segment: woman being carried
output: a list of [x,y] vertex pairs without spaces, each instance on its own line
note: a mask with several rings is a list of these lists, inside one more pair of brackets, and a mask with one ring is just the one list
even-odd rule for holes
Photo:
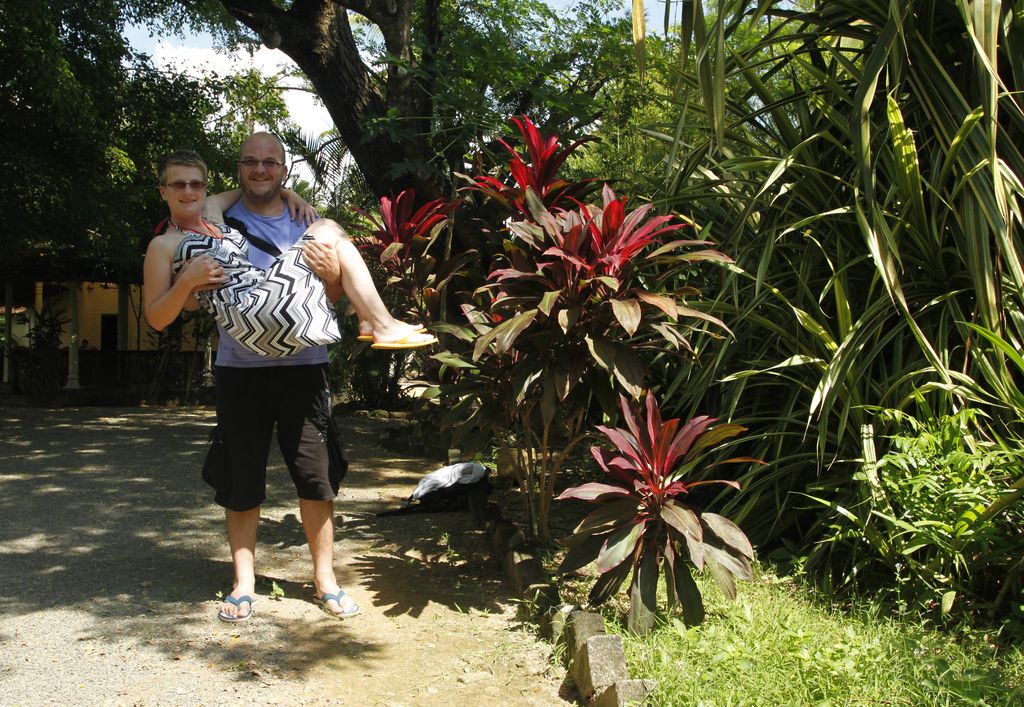
[[361,317],[371,323],[374,348],[413,348],[436,343],[436,338],[415,326],[398,321],[387,311],[358,252],[337,223],[324,218],[313,223],[300,241],[276,258],[266,272],[248,262],[248,241],[237,231],[223,224],[222,212],[231,196],[206,197],[208,170],[199,154],[180,150],[165,157],[159,168],[160,192],[170,211],[167,231],[151,240],[144,261],[145,314],[151,326],[159,332],[175,320],[183,309],[205,308],[236,341],[259,355],[275,357],[291,354],[303,348],[333,342],[341,339],[333,309],[323,282],[303,259],[302,246],[311,239],[333,245],[339,261],[343,291]]

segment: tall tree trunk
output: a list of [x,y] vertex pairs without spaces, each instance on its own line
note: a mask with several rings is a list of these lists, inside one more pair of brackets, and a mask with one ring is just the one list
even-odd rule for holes
[[[266,46],[280,49],[293,59],[311,81],[371,189],[380,197],[412,186],[422,200],[449,196],[448,173],[439,168],[431,147],[430,86],[414,78],[409,68],[419,65],[410,43],[413,0],[350,0],[344,4],[330,0],[296,0],[288,11],[278,8],[269,0],[222,0],[229,13],[260,36]],[[383,74],[372,72],[359,53],[346,12],[350,9],[366,17],[380,28],[388,53],[402,63],[391,62]]]

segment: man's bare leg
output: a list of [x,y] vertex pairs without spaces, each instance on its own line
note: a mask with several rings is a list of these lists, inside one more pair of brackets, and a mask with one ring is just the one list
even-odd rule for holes
[[[255,578],[254,559],[259,513],[259,507],[244,511],[226,510],[226,524],[234,571],[234,584],[231,595],[236,598],[246,595],[253,595],[255,590]],[[252,611],[252,606],[245,604],[239,607],[224,601],[220,610],[224,615],[234,617],[243,616]]]
[[[336,594],[339,590],[334,568],[334,544],[333,501],[323,501],[299,499],[300,516],[306,536],[313,564],[313,574],[316,594],[318,598],[326,594]],[[341,606],[332,600],[328,604],[328,608],[332,613],[340,614],[352,609],[356,603],[347,595],[342,598]]]

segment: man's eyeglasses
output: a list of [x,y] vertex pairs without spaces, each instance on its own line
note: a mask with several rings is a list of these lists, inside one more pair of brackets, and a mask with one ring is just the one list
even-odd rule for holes
[[246,158],[239,160],[239,164],[247,168],[252,169],[261,164],[265,170],[271,170],[282,167],[284,166],[285,162],[280,162],[274,159],[269,159],[258,160],[254,158]]
[[208,182],[199,180],[193,180],[191,181],[178,181],[168,182],[165,186],[175,191],[182,191],[188,187],[195,191],[205,190]]

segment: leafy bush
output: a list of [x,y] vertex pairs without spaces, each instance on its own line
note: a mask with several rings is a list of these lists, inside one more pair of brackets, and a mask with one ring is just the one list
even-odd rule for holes
[[[727,423],[712,426],[718,420],[702,415],[680,425],[680,419],[662,420],[654,395],[646,395],[646,417],[621,398],[622,413],[628,429],[597,426],[618,449],[617,455],[595,446],[590,449],[599,465],[611,479],[611,483],[590,482],[564,491],[558,499],[579,499],[601,505],[581,522],[566,543],[570,548],[559,568],[560,574],[573,571],[594,562],[601,575],[590,592],[590,604],[599,605],[616,593],[631,571],[629,627],[634,632],[648,632],[654,625],[657,581],[663,570],[670,609],[679,604],[686,622],[692,626],[704,621],[702,596],[691,574],[690,565],[701,571],[706,565],[722,591],[730,600],[736,597],[735,578],[750,580],[753,550],[748,539],[736,525],[720,515],[700,511],[690,502],[682,502],[694,488],[709,484],[724,484],[739,489],[736,481],[720,480],[689,481],[715,446],[745,430],[741,426]],[[747,463],[759,461],[741,456],[720,463]]]
[[61,355],[61,339],[63,328],[68,321],[62,310],[44,307],[39,313],[34,324],[28,332],[29,348],[29,356],[20,357],[18,379],[22,391],[32,396],[42,398],[56,394],[64,384]]
[[[715,237],[738,264],[707,290],[736,336],[727,346],[696,338],[703,366],[665,367],[663,406],[685,416],[708,408],[751,425],[752,455],[773,459],[771,472],[744,481],[745,493],[726,508],[758,542],[786,539],[810,548],[817,539],[810,531],[821,507],[803,513],[798,493],[817,483],[824,497],[846,507],[860,451],[860,429],[871,422],[871,407],[903,408],[923,418],[932,414],[912,407],[915,388],[939,415],[980,404],[989,417],[978,418],[988,437],[1006,436],[1019,418],[1019,376],[1009,372],[998,352],[980,342],[972,323],[995,332],[1019,352],[1024,339],[1022,233],[1024,154],[1020,149],[1024,115],[1017,97],[1024,81],[1020,4],[867,0],[855,3],[727,0],[708,18],[694,2],[683,33],[694,37],[690,64],[684,69],[676,130],[664,130],[670,169],[663,198],[688,210],[700,224],[713,224]],[[701,136],[686,132],[706,124]]]
[[922,422],[902,412],[883,411],[881,420],[895,423],[901,430],[889,437],[892,448],[874,463],[874,439],[866,434],[864,469],[853,478],[858,502],[848,507],[818,498],[835,512],[825,544],[809,558],[812,564],[828,556],[840,574],[840,585],[869,587],[906,609],[945,616],[954,612],[962,615],[987,603],[989,611],[997,613],[1008,597],[1020,592],[1022,566],[1019,555],[1024,514],[1011,502],[1020,497],[1024,483],[1024,451],[974,439],[970,432],[976,415],[970,410]]
[[703,240],[662,241],[690,224],[672,215],[654,215],[650,204],[629,210],[626,199],[604,186],[601,206],[580,203],[575,199],[592,187],[561,181],[554,170],[577,145],[559,151],[557,138],[543,138],[525,118],[519,125],[533,163],[528,167],[516,153],[510,168],[516,187],[489,176],[480,177],[473,188],[508,207],[507,234],[494,268],[462,308],[469,326],[449,325],[437,328],[454,336],[452,350],[436,358],[451,369],[452,378],[442,389],[449,410],[448,421],[460,428],[459,448],[477,449],[496,440],[505,452],[510,443],[529,451],[518,477],[528,499],[530,531],[548,540],[547,516],[560,467],[584,437],[588,414],[595,408],[614,416],[619,392],[638,398],[643,388],[648,360],[667,352],[688,351],[690,330],[709,323],[724,329],[722,321],[687,306],[684,298],[697,292],[685,286],[663,293],[650,265],[661,259],[683,262],[730,259]]
[[[438,241],[451,222],[451,217],[460,202],[440,199],[418,205],[415,190],[406,189],[393,198],[383,197],[379,200],[379,212],[375,214],[356,209],[366,222],[354,226],[356,244],[367,257],[367,264],[387,308],[399,316],[425,325],[440,319],[442,294],[453,277],[476,253],[470,251],[445,258],[438,255],[442,249]],[[344,343],[335,347],[332,359],[333,380],[350,390],[355,401],[367,407],[395,409],[407,402],[402,379],[410,375],[413,358],[405,351],[377,351],[358,343]]]
[[61,349],[61,339],[64,325],[70,320],[64,315],[64,311],[60,309],[56,310],[44,307],[38,314],[35,324],[30,329],[28,333],[29,346],[34,352],[55,351]]

